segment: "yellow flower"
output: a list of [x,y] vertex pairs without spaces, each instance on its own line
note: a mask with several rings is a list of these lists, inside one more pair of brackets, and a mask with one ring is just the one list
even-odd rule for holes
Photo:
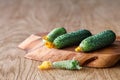
[[45,61],[43,62],[42,63],[42,64],[37,67],[42,70],[53,68],[52,67],[52,63],[49,61]]

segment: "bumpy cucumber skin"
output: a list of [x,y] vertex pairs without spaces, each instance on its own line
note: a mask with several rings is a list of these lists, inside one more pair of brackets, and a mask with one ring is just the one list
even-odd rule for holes
[[76,69],[80,69],[83,68],[79,66],[79,62],[75,60],[64,60],[66,61],[61,61],[53,62],[53,67],[56,68],[67,69],[72,70]]
[[82,51],[87,52],[99,49],[107,46],[111,44],[115,41],[116,37],[116,34],[111,30],[106,30],[104,31],[99,33],[95,35],[89,37],[85,39],[81,42],[79,46],[82,48]]
[[73,32],[65,34],[62,35],[57,37],[54,41],[53,43],[55,46],[55,47],[59,49],[62,48],[75,45],[77,44],[77,45],[84,39],[92,35],[90,32],[90,31],[83,29]]
[[66,32],[65,28],[61,27],[53,29],[53,30],[47,35],[48,41],[53,42],[55,38],[61,35],[66,33]]

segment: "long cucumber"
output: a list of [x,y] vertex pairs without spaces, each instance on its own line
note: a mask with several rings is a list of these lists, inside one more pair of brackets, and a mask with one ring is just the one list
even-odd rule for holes
[[58,49],[70,46],[77,45],[84,39],[92,35],[90,31],[83,29],[73,32],[69,33],[67,33],[57,37],[53,42],[55,48],[59,48]]
[[87,52],[96,50],[107,46],[111,44],[115,41],[116,37],[116,34],[111,30],[106,30],[104,31],[99,33],[95,35],[89,37],[83,40],[80,44],[75,50],[76,51],[80,52],[79,51]]

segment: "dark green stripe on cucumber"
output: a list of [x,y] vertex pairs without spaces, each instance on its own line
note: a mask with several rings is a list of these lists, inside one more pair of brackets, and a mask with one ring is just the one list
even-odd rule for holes
[[91,35],[90,31],[83,29],[73,32],[65,34],[62,35],[57,37],[53,42],[53,43],[56,49],[57,48],[62,48],[75,45],[77,44],[77,45],[84,39],[90,36],[91,36]]
[[96,50],[107,46],[111,44],[115,41],[116,37],[116,34],[111,30],[106,30],[104,31],[99,33],[95,35],[89,37],[85,39],[80,43],[79,48],[78,46],[75,50],[79,52],[80,51],[87,52]]

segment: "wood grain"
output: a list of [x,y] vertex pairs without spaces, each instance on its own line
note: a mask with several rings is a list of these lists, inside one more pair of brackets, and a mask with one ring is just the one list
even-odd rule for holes
[[88,68],[84,68],[80,71],[56,70],[40,71],[37,69],[37,65],[41,63],[40,62],[29,60],[24,58],[25,52],[17,48],[18,44],[21,42],[31,34],[39,32],[47,32],[56,27],[64,26],[68,31],[73,31],[78,29],[85,28],[89,30],[94,34],[104,30],[107,29],[111,29],[116,32],[117,35],[120,35],[120,30],[119,32],[120,26],[120,0],[0,0],[0,80],[120,80],[120,66],[118,63],[115,67],[111,68],[102,69]]

